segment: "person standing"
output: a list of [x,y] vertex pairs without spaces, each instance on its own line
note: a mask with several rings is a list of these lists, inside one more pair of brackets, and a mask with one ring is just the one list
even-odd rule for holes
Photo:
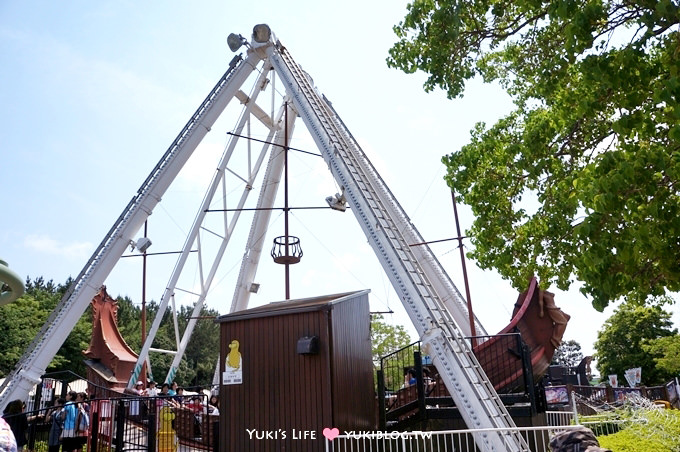
[[4,418],[0,417],[0,452],[17,452],[17,445],[16,440],[10,426]]
[[67,400],[62,410],[63,414],[62,446],[62,452],[73,452],[79,448],[79,442],[76,433],[76,421],[78,411],[77,402],[77,391],[70,391],[67,396]]
[[[129,403],[129,416],[133,419],[137,419],[141,415],[140,408],[141,404],[139,398],[133,398]],[[138,380],[136,384],[132,389],[126,389],[125,392],[129,393],[137,397],[141,397],[144,393],[143,382]]]
[[77,446],[76,450],[81,451],[86,443],[87,445],[89,434],[89,415],[90,407],[88,401],[88,395],[84,392],[78,392],[76,398],[77,409],[76,424],[76,432]]
[[64,418],[63,406],[65,403],[65,399],[61,398],[56,399],[53,407],[48,410],[45,418],[46,422],[51,423],[51,424],[48,436],[48,452],[59,452],[61,444],[60,438],[63,428],[63,416]]
[[19,450],[20,452],[27,443],[28,419],[24,411],[24,403],[18,399],[10,402],[5,409],[2,415],[10,426],[15,438],[18,452]]

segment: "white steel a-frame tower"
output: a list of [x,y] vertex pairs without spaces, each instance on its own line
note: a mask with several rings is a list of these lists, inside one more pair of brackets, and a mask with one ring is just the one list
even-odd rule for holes
[[[265,170],[231,306],[232,312],[246,308],[264,245],[263,240],[284,170],[284,157],[297,117],[301,118],[342,193],[340,202],[347,202],[386,274],[403,303],[411,320],[468,426],[485,431],[474,436],[479,449],[491,451],[528,451],[528,446],[519,434],[503,430],[514,423],[464,338],[470,335],[468,311],[462,297],[434,255],[426,245],[410,246],[424,241],[385,183],[326,98],[314,87],[311,79],[292,58],[288,51],[272,34],[267,25],[255,25],[252,42],[248,42],[239,35],[230,35],[230,48],[246,47],[246,57],[234,57],[227,71],[191,118],[119,217],[1,389],[0,406],[15,398],[24,398],[37,382],[71,330],[128,247],[137,243],[134,238],[198,145],[233,99],[244,105],[221,158],[159,302],[159,313],[174,305],[177,292],[189,292],[194,298],[194,312],[182,337],[177,339],[177,351],[164,351],[175,355],[166,381],[172,380],[191,336],[196,321],[259,172],[264,165]],[[248,155],[241,172],[234,169],[234,151],[241,136],[250,137],[254,122],[266,131],[258,140],[248,140]],[[129,386],[137,380],[151,348],[163,315],[158,315],[153,321]],[[242,181],[242,192],[235,206],[226,204],[226,179],[229,175]],[[189,261],[196,263],[196,282],[191,288],[180,286],[181,278]],[[266,109],[258,106],[258,97],[267,97],[268,89],[271,93],[271,106]],[[248,95],[242,89],[248,81],[254,81]],[[217,222],[207,217],[217,210],[221,212]],[[476,332],[483,332],[481,325],[476,324]]]

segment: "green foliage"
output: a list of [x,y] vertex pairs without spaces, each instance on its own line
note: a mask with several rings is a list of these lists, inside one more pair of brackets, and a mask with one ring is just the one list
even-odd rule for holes
[[36,441],[34,447],[32,451],[35,452],[47,452],[49,448],[47,441]]
[[40,296],[36,297],[34,293],[27,293],[12,303],[0,307],[0,328],[5,334],[0,335],[0,348],[2,352],[0,356],[0,374],[5,375],[10,372],[25,350],[37,334],[50,312],[44,307]]
[[[180,386],[210,386],[218,359],[220,335],[219,325],[211,320],[220,314],[217,311],[203,307],[196,325],[181,361],[174,379]],[[176,349],[174,325],[171,310],[167,309],[161,323],[152,345],[155,349]],[[162,381],[167,374],[174,356],[162,353],[151,353],[150,358],[153,376],[156,381]],[[178,312],[178,326],[179,334],[183,335],[194,307],[181,306]],[[147,304],[147,318],[154,319],[158,310],[158,303],[152,302]]]
[[[133,350],[140,350],[142,346],[141,337],[141,306],[137,306],[129,297],[117,297],[118,306],[117,315],[117,322],[119,331],[126,342]],[[147,309],[147,330],[149,327],[154,317],[150,314],[151,309]]]
[[470,255],[483,268],[494,268],[520,290],[531,275],[537,274],[544,287],[554,284],[565,291],[576,278],[584,282],[582,291],[593,299],[593,304],[599,311],[618,298],[642,301],[680,290],[680,267],[676,264],[680,249],[680,109],[679,6],[677,1],[625,2],[610,0],[509,0],[417,0],[409,4],[407,17],[393,29],[399,40],[390,51],[387,65],[411,73],[421,69],[428,74],[425,91],[442,88],[451,99],[463,95],[466,80],[479,76],[488,82],[499,82],[515,100],[516,110],[490,127],[479,123],[471,133],[471,143],[443,159],[448,169],[447,182],[459,195],[461,201],[471,206],[476,219],[469,233],[475,246]]
[[680,335],[676,335],[672,336],[668,336],[650,340],[642,344],[643,350],[654,357],[658,369],[667,374],[672,376],[676,376],[680,375]]
[[[186,385],[194,385],[207,386],[211,385],[218,357],[220,345],[220,326],[212,320],[219,315],[217,311],[203,307],[192,335],[192,339],[188,345],[178,373],[176,379]],[[179,327],[182,332],[186,329],[193,307],[182,306],[179,315]]]
[[[0,307],[0,330],[8,333],[0,336],[0,376],[8,375],[36,336],[71,284],[71,278],[63,286],[40,278],[26,280],[26,293],[15,302]],[[185,386],[210,386],[219,352],[220,327],[209,319],[200,319],[197,324],[176,376],[178,383]],[[88,307],[68,336],[46,370],[50,373],[68,371],[80,376],[87,375],[82,352],[89,347],[92,329],[92,309]],[[119,331],[126,342],[135,352],[141,350],[141,306],[135,305],[131,299],[119,297],[117,315]],[[172,317],[169,309],[165,315],[153,344],[155,348],[175,349],[176,345]],[[151,353],[150,359],[156,379],[162,379],[167,373],[172,360],[171,355]],[[178,314],[178,326],[180,334],[184,332],[193,308],[182,306]],[[158,304],[152,301],[147,304],[147,333],[158,309]],[[219,312],[203,308],[201,317],[215,317]]]
[[575,367],[580,363],[583,358],[580,344],[574,340],[570,340],[562,343],[555,351],[551,364],[556,365],[561,365],[569,367]]
[[381,359],[389,355],[391,356],[382,363],[382,369],[384,373],[384,383],[387,390],[397,390],[403,384],[405,368],[406,369],[414,366],[413,346],[406,349],[403,348],[411,344],[410,336],[402,325],[391,325],[385,322],[383,316],[379,314],[371,315],[371,335],[372,357],[375,368],[381,368]]
[[[597,436],[601,447],[618,452],[633,452],[644,451],[667,452],[680,452],[680,410],[661,410],[653,409],[634,412],[622,410],[617,411],[622,419],[629,419],[631,422],[625,424],[625,428],[613,434]],[[592,420],[588,417],[582,417],[580,422],[588,422]]]
[[641,306],[630,303],[623,303],[604,324],[594,345],[596,351],[597,367],[602,376],[617,374],[621,378],[627,369],[641,367],[642,384],[650,386],[664,383],[676,375],[657,365],[656,359],[661,356],[649,352],[644,347],[646,341],[677,335],[677,330],[672,330],[671,315],[658,306]]
[[380,360],[383,357],[412,343],[410,337],[402,325],[391,325],[385,322],[382,314],[371,315],[371,334],[372,354],[374,365],[379,366]]
[[[0,357],[0,375],[6,375],[13,370],[16,363],[22,356],[35,337],[39,335],[43,325],[66,291],[72,280],[68,279],[64,285],[54,284],[51,280],[47,282],[41,277],[34,280],[27,279],[25,284],[26,290],[25,294],[16,301],[0,308],[0,330],[8,333],[0,336],[0,348],[3,352]],[[66,339],[47,369],[48,372],[67,370],[79,375],[85,375],[85,367],[83,361],[82,351],[86,349],[89,343],[91,325],[89,310],[81,318]]]

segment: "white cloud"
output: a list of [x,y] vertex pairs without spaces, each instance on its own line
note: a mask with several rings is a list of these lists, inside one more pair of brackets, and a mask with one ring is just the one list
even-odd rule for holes
[[93,249],[93,244],[89,242],[82,242],[62,243],[46,235],[30,235],[25,238],[24,242],[25,246],[31,249],[42,253],[61,256],[68,259],[80,259],[87,258]]

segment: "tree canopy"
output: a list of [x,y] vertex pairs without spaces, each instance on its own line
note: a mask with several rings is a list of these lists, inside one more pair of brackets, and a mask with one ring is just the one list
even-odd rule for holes
[[[70,278],[65,284],[57,284],[40,277],[33,280],[26,279],[26,293],[14,302],[0,307],[0,330],[9,333],[0,336],[0,376],[7,376],[12,370],[71,284]],[[218,316],[218,311],[203,308],[200,315],[205,318],[198,321],[175,378],[180,384],[188,386],[207,386],[211,384],[219,352],[219,326],[208,318]],[[47,373],[69,372],[73,378],[86,376],[83,352],[89,346],[92,330],[92,314],[89,306],[75,326],[47,368]],[[129,298],[118,297],[118,328],[127,344],[135,351],[141,350],[141,308]],[[174,324],[168,309],[152,345],[157,348],[173,349],[176,345],[174,334]],[[165,378],[173,358],[169,354],[150,354],[151,365],[156,379]],[[178,313],[178,328],[181,335],[185,331],[192,308],[181,306]],[[147,318],[153,319],[158,311],[158,304],[152,301],[146,304]]]
[[654,357],[657,367],[662,371],[672,376],[680,376],[680,335],[677,334],[672,336],[667,336],[651,340],[642,344],[643,350]]
[[627,369],[641,367],[642,383],[648,385],[663,384],[676,375],[661,366],[657,365],[657,360],[663,355],[658,351],[645,346],[661,338],[677,336],[677,330],[672,329],[671,315],[658,306],[638,306],[631,303],[623,303],[604,324],[594,345],[596,351],[597,367],[600,374],[605,379],[607,375],[618,374],[620,382]]
[[[25,294],[14,302],[4,306],[0,307],[0,328],[5,334],[0,335],[0,350],[4,350],[0,355],[0,375],[4,376],[10,373],[25,351],[39,332],[41,328],[68,288],[71,282],[70,278],[63,284],[56,284],[51,280],[46,282],[41,276],[32,280],[28,277],[25,284],[26,290]],[[82,351],[86,349],[90,341],[91,325],[91,315],[89,308],[77,323],[47,368],[48,372],[63,371],[69,371],[77,375],[85,375]]]
[[582,361],[583,357],[580,344],[574,340],[569,340],[564,342],[556,349],[551,362],[552,365],[560,365],[568,367],[576,367]]
[[411,340],[409,334],[402,325],[391,325],[385,322],[384,317],[380,314],[371,315],[371,333],[372,355],[374,365],[379,366],[381,358],[410,344]]
[[471,256],[483,268],[494,268],[520,290],[531,275],[537,274],[543,286],[555,285],[565,291],[576,278],[583,282],[582,292],[591,297],[598,311],[619,298],[642,301],[680,290],[680,268],[676,262],[680,251],[680,36],[678,30],[680,7],[677,0],[413,0],[403,21],[393,28],[398,38],[391,50],[387,65],[410,73],[420,70],[428,74],[424,90],[443,89],[451,99],[463,95],[466,81],[476,77],[501,84],[514,99],[516,109],[490,127],[480,122],[471,132],[470,143],[442,159],[448,168],[447,182],[462,202],[470,205],[476,218],[470,232],[474,246]]

